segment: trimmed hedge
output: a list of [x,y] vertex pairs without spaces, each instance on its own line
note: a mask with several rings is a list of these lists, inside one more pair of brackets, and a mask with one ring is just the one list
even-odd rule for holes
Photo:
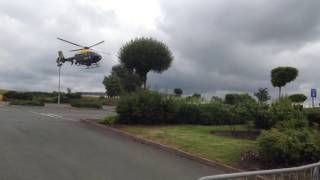
[[171,98],[163,97],[160,93],[149,91],[139,91],[139,92],[128,95],[121,97],[116,108],[116,110],[119,116],[119,123],[132,124],[156,124],[173,123],[174,117],[176,110],[176,106],[174,100]]
[[89,108],[102,109],[103,105],[102,107],[102,103],[95,101],[86,100],[78,99],[74,99],[76,100],[72,100],[71,99],[70,104],[72,107],[85,108]]
[[215,125],[230,124],[230,117],[231,117],[229,105],[217,102],[206,104],[196,104],[192,103],[187,100],[179,100],[175,98],[164,96],[157,92],[147,91],[141,91],[136,93],[122,97],[120,99],[117,106],[116,110],[119,116],[119,123],[132,124],[190,124]]
[[31,106],[44,106],[44,103],[40,101],[30,100],[14,100],[10,102],[9,105],[16,105]]

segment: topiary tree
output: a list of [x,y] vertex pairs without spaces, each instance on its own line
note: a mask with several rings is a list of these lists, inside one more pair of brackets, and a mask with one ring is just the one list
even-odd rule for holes
[[304,100],[305,102],[307,98],[308,97],[303,94],[292,94],[294,95],[290,95],[289,98],[293,103],[297,103],[300,104],[304,102]]
[[174,94],[177,96],[181,96],[183,94],[183,90],[180,88],[175,88],[174,90]]
[[268,101],[269,99],[270,101],[270,96],[268,92],[267,88],[259,88],[257,92],[254,93],[254,97],[255,95],[260,103],[264,103]]
[[274,87],[278,87],[279,89],[279,99],[281,96],[281,88],[285,86],[288,83],[294,80],[295,80],[298,75],[298,71],[296,68],[290,67],[276,67],[278,68],[274,68],[271,72],[271,82]]
[[137,73],[140,77],[142,79],[144,88],[146,88],[147,74],[150,70],[159,73],[161,73],[169,68],[173,59],[173,57],[168,47],[164,43],[151,38],[138,38],[127,43],[120,49],[119,56],[120,62],[128,69],[133,72]]

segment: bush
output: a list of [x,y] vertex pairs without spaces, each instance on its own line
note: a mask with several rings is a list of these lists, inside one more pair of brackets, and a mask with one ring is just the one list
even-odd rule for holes
[[228,104],[233,105],[243,102],[247,102],[247,101],[251,102],[255,102],[255,100],[248,94],[226,94],[225,97],[225,103]]
[[304,113],[300,110],[293,107],[291,102],[290,99],[286,98],[280,98],[279,100],[271,104],[270,108],[269,109],[269,114],[271,115],[270,122],[271,127],[273,127],[278,123],[282,121],[284,121],[292,119],[305,119]]
[[84,108],[89,108],[102,109],[102,105],[101,103],[97,101],[87,100],[80,99],[77,99],[70,101],[70,105],[73,107]]
[[225,125],[230,124],[230,121],[231,115],[229,106],[226,105],[222,103],[215,102],[215,103],[204,104],[200,104],[199,107],[201,113],[200,116],[200,121],[196,123],[198,124],[209,125]]
[[4,93],[4,98],[7,100],[17,99],[22,100],[32,100],[33,96],[31,93],[27,92],[23,92],[11,91],[6,91],[8,92]]
[[172,98],[168,98],[163,96],[159,93],[155,92],[142,90],[133,94],[121,97],[116,108],[116,110],[119,116],[119,123],[136,124],[154,124],[173,123],[172,121],[176,111],[176,107],[175,103]]
[[183,102],[181,103],[180,103],[177,109],[177,111],[175,117],[177,123],[188,124],[200,124],[201,120],[201,114],[203,113],[200,109],[199,105],[197,104]]
[[258,144],[260,149],[260,153],[263,159],[268,162],[274,164],[287,166],[291,165],[295,165],[305,163],[309,163],[318,161],[320,157],[320,146],[319,139],[318,135],[311,131],[306,128],[297,129],[291,128],[285,128],[281,130],[276,129],[272,129],[268,131],[264,131],[258,139]]
[[40,101],[30,100],[14,100],[10,102],[9,105],[17,105],[32,106],[44,106],[44,103]]
[[308,120],[310,125],[315,125],[319,127],[320,129],[320,109],[318,108],[307,108],[309,109],[304,109],[304,111]]
[[269,106],[264,104],[258,104],[256,108],[256,110],[254,116],[254,124],[255,128],[260,129],[269,129],[274,125],[272,121],[271,120],[271,115],[269,111]]
[[107,116],[109,117],[105,117],[103,121],[103,124],[111,125],[116,124],[117,120],[118,122],[118,117],[116,116]]

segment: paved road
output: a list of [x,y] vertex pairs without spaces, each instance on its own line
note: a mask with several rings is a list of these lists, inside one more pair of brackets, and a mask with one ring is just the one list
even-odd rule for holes
[[[0,109],[0,180],[112,180],[124,180],[128,179],[133,180],[194,180],[201,176],[219,173],[223,173],[206,166],[154,148],[150,146],[141,144],[98,128],[92,127],[77,121],[82,111],[73,109],[68,110],[57,107],[38,108],[20,107],[10,107],[2,106]],[[87,110],[81,117],[93,115],[113,113],[107,109],[100,112]]]

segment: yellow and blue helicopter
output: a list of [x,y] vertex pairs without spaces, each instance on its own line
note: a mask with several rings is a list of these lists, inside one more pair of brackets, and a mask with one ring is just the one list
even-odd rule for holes
[[[99,42],[94,44],[90,46],[83,46],[66,40],[59,38],[57,38],[57,39],[68,43],[82,48],[71,50],[71,52],[77,52],[73,57],[65,58],[61,50],[58,52],[57,65],[60,66],[64,63],[67,62],[71,62],[71,66],[72,65],[74,64],[79,66],[83,65],[88,67],[86,68],[98,67],[100,67],[99,66],[98,62],[101,61],[102,57],[101,55],[97,53],[97,51],[92,49],[92,47],[102,44],[104,41]],[[100,52],[102,53],[110,55],[111,54],[104,52]]]

